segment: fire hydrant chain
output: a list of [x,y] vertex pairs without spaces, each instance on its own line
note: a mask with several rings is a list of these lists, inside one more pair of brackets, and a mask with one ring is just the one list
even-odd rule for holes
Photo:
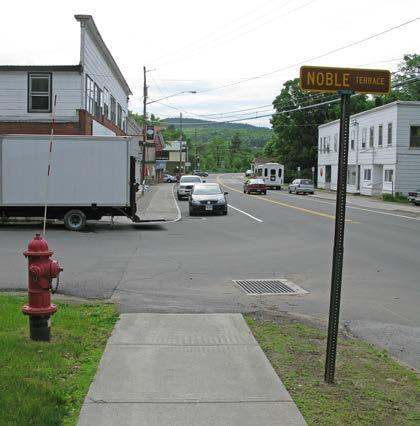
[[59,283],[60,279],[58,275],[56,279],[56,285],[54,290],[53,286],[51,286],[51,290],[52,294],[55,294],[57,292],[59,285]]

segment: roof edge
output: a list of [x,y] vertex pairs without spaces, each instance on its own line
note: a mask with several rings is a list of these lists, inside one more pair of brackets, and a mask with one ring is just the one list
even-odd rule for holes
[[111,68],[116,75],[117,79],[121,82],[128,96],[133,94],[116,62],[113,57],[111,53],[105,43],[93,19],[92,15],[76,14],[74,16],[77,21],[86,25],[99,47],[102,51],[108,61]]
[[[351,119],[359,117],[363,115],[377,111],[383,109],[400,105],[416,106],[420,106],[420,101],[403,101],[397,100],[377,107],[354,114],[351,114],[350,117]],[[340,119],[336,119],[327,123],[322,124],[318,126],[318,129],[326,127],[340,122]]]
[[81,64],[76,65],[0,65],[0,71],[39,71],[37,72],[46,71],[57,71],[78,72],[80,73],[84,70]]

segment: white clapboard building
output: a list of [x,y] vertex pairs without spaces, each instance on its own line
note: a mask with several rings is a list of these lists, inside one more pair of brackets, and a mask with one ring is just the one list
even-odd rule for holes
[[127,131],[128,99],[131,94],[130,88],[100,34],[91,15],[75,15],[75,19],[80,23],[80,63],[72,65],[0,65],[0,134],[14,133],[49,134],[54,112],[55,112],[54,134],[91,135],[125,135]]
[[[347,191],[367,195],[379,195],[385,193],[393,194],[398,193],[406,194],[410,191],[420,188],[420,102],[414,102],[397,101],[376,108],[353,115],[350,119],[349,150],[347,185]],[[318,127],[318,188],[337,190],[339,133],[339,120],[331,122]]]

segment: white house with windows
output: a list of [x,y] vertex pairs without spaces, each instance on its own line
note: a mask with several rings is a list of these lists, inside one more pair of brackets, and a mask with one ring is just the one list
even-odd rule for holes
[[[350,116],[349,149],[347,187],[348,192],[359,193],[366,195],[379,195],[385,193],[394,194],[398,192],[404,194],[420,187],[420,102],[414,102],[397,101]],[[318,126],[318,188],[337,190],[339,132],[339,120]]]
[[26,66],[0,65],[0,133],[49,133],[54,115],[54,134],[125,135],[127,130],[128,98],[132,93],[118,66],[102,38],[91,15],[75,15],[75,19],[80,23],[81,32],[80,43],[80,61],[78,65]]

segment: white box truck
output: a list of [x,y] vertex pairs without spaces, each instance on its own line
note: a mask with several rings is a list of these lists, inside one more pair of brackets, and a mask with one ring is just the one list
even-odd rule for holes
[[83,229],[87,220],[98,220],[104,216],[126,216],[136,222],[140,220],[136,214],[136,193],[139,187],[139,180],[137,163],[138,145],[133,138],[127,137],[87,136],[54,136],[52,144],[51,167],[47,190],[47,174],[49,157],[50,135],[0,135],[0,219],[23,217],[43,217],[45,201],[47,201],[47,218],[63,220],[67,229],[77,231]]
[[270,162],[269,163],[259,164],[254,167],[254,174],[256,177],[264,179],[265,182],[268,189],[277,189],[281,190],[281,185],[284,184],[284,165],[278,163]]

